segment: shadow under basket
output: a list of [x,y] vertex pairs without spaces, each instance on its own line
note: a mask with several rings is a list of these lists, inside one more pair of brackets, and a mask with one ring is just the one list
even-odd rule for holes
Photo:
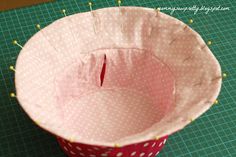
[[221,85],[221,71],[219,63],[199,35],[185,24],[174,18],[152,9],[136,7],[116,7],[101,9],[87,13],[81,13],[65,17],[54,22],[37,33],[25,44],[17,60],[15,78],[17,98],[23,108],[36,124],[55,135],[61,147],[68,156],[73,157],[155,157],[163,147],[169,135],[183,128],[211,107],[219,93]]

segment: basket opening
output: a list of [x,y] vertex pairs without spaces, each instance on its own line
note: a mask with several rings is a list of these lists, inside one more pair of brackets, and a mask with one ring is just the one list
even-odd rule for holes
[[58,104],[65,128],[77,133],[84,141],[92,139],[98,141],[109,142],[139,133],[149,128],[154,124],[157,123],[166,115],[173,104],[174,96],[174,78],[168,67],[150,53],[145,51],[133,49],[109,49],[95,51],[88,55],[86,61],[76,63],[71,66],[56,81]]
[[104,79],[106,70],[106,54],[104,54],[104,57],[102,69],[100,76],[101,85],[100,83],[101,87],[103,84]]
[[[182,22],[161,12],[157,12],[152,9],[136,7],[122,7],[122,12],[127,16],[120,16],[118,7],[95,10],[96,17],[91,16],[90,12],[68,16],[58,20],[36,33],[24,46],[17,59],[15,75],[15,82],[17,99],[27,114],[42,128],[62,138],[76,142],[94,145],[111,146],[118,142],[121,146],[149,140],[156,136],[160,137],[171,134],[181,129],[210,108],[219,94],[222,81],[220,65],[200,35]],[[95,25],[97,32],[93,30]]]

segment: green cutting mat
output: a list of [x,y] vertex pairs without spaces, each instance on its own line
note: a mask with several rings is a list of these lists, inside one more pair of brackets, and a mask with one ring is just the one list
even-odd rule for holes
[[[173,135],[169,139],[166,146],[159,156],[162,157],[236,157],[236,60],[236,14],[235,9],[236,5],[236,1],[230,0],[196,0],[134,0],[130,1],[126,0],[121,4],[124,5],[151,7],[164,6],[170,7],[179,6],[183,7],[196,5],[215,6],[221,5],[225,7],[230,7],[230,11],[217,11],[207,14],[203,12],[199,12],[195,15],[190,11],[183,12],[177,11],[171,15],[185,22],[192,18],[194,22],[191,27],[200,33],[206,41],[211,40],[212,44],[210,48],[220,62],[223,72],[227,73],[227,77],[223,81],[221,93],[218,99],[219,103],[215,105],[206,113],[184,129]],[[43,27],[58,19],[63,17],[61,10],[66,8],[67,14],[73,14],[81,12],[90,11],[86,1],[78,0],[58,0],[57,2],[44,4],[36,6],[8,11],[0,13],[0,157],[66,157],[60,149],[54,137],[36,126],[32,122],[23,111],[15,99],[9,96],[10,92],[14,91],[14,73],[9,70],[9,66],[15,64],[16,58],[19,53],[20,48],[12,44],[12,39],[17,39],[19,43],[24,44],[33,34],[37,32],[35,25],[39,23]],[[115,6],[116,4],[114,0],[98,0],[94,1],[94,9],[99,8]],[[164,11],[165,13],[170,14],[170,11]]]

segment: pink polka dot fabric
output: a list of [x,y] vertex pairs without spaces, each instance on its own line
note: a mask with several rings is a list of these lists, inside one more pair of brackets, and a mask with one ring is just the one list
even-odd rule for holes
[[117,156],[152,157],[159,153],[169,135],[183,128],[211,107],[219,93],[221,85],[221,70],[218,62],[199,34],[177,19],[151,9],[138,7],[115,7],[100,9],[95,11],[77,14],[65,17],[54,22],[37,33],[24,45],[17,60],[15,78],[17,98],[25,111],[39,126],[57,136],[60,144],[64,151],[71,157],[78,156]]

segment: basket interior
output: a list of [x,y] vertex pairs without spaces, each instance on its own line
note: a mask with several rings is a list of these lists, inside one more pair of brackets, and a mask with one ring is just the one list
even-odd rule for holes
[[37,33],[26,43],[17,59],[15,78],[17,98],[23,108],[38,125],[56,135],[67,140],[73,139],[75,142],[96,145],[109,146],[113,147],[115,142],[121,145],[127,145],[150,140],[156,137],[163,137],[171,134],[183,128],[211,107],[219,93],[222,79],[220,65],[200,35],[182,22],[161,12],[157,13],[154,9],[135,7],[115,7],[101,9],[91,12],[77,14],[65,17],[54,22]]
[[80,137],[88,140],[92,139],[106,142],[110,142],[130,135],[139,133],[152,126],[163,118],[173,104],[174,96],[174,78],[168,66],[163,63],[149,52],[135,49],[105,49],[92,52],[87,55],[86,59],[81,62],[75,62],[61,73],[57,78],[55,82],[57,102],[57,108],[67,129],[70,129],[79,133]]

